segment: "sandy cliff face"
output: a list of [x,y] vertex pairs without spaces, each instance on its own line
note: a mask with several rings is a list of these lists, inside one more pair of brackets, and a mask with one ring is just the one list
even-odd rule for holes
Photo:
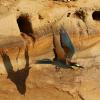
[[[14,100],[12,99],[19,100],[100,100],[100,78],[99,80],[100,74],[100,34],[100,0],[79,0],[75,1],[63,2],[60,0],[4,0],[0,0],[0,96],[1,100]],[[47,58],[51,59],[54,57],[53,48],[52,33],[55,32],[55,34],[59,35],[59,29],[62,24],[70,36],[70,37],[76,49],[76,52],[72,60],[76,61],[82,65],[85,69],[74,69],[76,70],[68,69],[62,69],[58,72],[55,71],[55,65],[46,65],[34,64],[35,60],[38,59]]]

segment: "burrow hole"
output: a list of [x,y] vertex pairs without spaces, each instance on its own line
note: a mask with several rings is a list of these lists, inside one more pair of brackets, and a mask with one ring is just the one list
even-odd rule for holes
[[93,19],[95,20],[100,21],[100,11],[94,11],[92,15]]
[[27,35],[31,35],[33,32],[32,25],[29,19],[29,16],[25,14],[26,15],[20,15],[17,20],[18,25],[20,30],[20,32],[27,34]]

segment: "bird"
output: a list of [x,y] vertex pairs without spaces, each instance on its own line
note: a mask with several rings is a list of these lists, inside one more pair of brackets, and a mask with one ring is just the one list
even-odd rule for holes
[[59,70],[61,68],[69,68],[73,69],[73,67],[75,67],[84,68],[76,62],[72,62],[71,60],[75,52],[75,48],[68,34],[65,30],[63,26],[62,25],[59,32],[60,34],[60,41],[58,41],[57,37],[53,32],[53,41],[54,47],[53,51],[54,49],[55,58],[53,58],[53,60],[48,59],[44,59],[37,61],[37,63],[46,64],[51,64],[56,65],[56,69]]

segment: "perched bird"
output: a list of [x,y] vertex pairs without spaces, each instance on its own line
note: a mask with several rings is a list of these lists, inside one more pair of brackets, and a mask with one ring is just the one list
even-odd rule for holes
[[53,34],[53,40],[54,48],[55,58],[53,60],[47,59],[37,61],[37,63],[46,64],[47,63],[48,64],[52,64],[56,65],[57,70],[58,69],[62,67],[63,68],[72,68],[73,70],[72,66],[83,68],[83,67],[79,65],[79,64],[75,62],[71,62],[71,59],[75,52],[75,49],[67,33],[63,27],[61,27],[60,30],[60,43],[58,40],[55,34]]

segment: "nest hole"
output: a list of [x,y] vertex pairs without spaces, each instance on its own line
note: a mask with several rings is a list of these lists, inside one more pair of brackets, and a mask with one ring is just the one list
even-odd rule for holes
[[28,35],[31,35],[33,32],[32,25],[29,19],[29,16],[25,15],[20,15],[17,20],[18,25],[20,32],[25,33]]
[[93,19],[95,20],[100,21],[100,11],[94,11],[92,15]]

